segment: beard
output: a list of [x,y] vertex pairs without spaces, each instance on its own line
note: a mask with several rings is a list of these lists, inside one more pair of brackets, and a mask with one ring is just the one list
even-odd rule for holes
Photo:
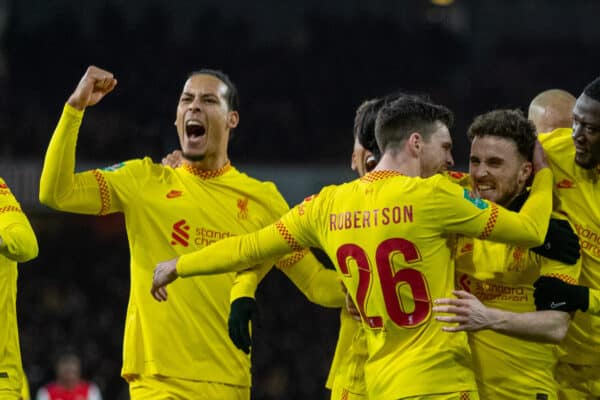
[[575,163],[580,167],[586,169],[591,169],[595,168],[598,164],[598,161],[594,159],[588,155],[586,155],[582,157],[578,157],[576,153],[575,159]]

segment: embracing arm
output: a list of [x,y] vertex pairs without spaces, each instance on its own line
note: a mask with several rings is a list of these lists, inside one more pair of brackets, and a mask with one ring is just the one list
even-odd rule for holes
[[307,298],[309,301],[322,306],[335,308],[342,307],[345,303],[345,296],[340,285],[340,280],[336,271],[324,267],[309,250],[305,250],[309,253],[291,265],[285,265],[281,261],[277,264],[280,269],[298,288]]
[[570,314],[566,312],[551,310],[520,313],[493,308],[485,306],[473,295],[465,291],[460,290],[452,292],[458,297],[454,299],[436,299],[433,311],[437,313],[450,313],[455,315],[437,315],[435,319],[442,322],[459,324],[454,326],[443,326],[443,330],[448,332],[469,331],[477,331],[485,329],[490,329],[503,334],[537,342],[559,343],[566,335],[570,320]]

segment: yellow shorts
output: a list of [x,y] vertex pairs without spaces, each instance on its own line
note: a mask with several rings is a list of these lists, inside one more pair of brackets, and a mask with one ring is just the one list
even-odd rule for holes
[[414,396],[403,398],[401,400],[479,400],[478,392],[474,391],[470,391],[466,392],[458,392],[439,394],[418,396]]
[[600,398],[600,366],[579,365],[559,362],[555,370],[555,377],[559,386],[559,400],[581,400],[596,399]]
[[250,388],[213,382],[188,380],[169,377],[151,376],[141,376],[129,380],[130,400],[187,400],[191,399],[200,400],[216,400],[220,399],[241,400],[250,400]]

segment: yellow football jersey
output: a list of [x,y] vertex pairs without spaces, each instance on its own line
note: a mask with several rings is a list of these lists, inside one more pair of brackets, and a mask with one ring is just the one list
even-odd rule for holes
[[74,174],[76,140],[83,113],[66,105],[47,152],[41,180],[40,195],[43,202],[59,210],[91,214],[124,213],[131,258],[130,263],[131,287],[125,327],[122,376],[152,375],[217,382],[242,386],[250,386],[250,358],[232,344],[227,332],[230,293],[235,277],[233,273],[181,280],[170,287],[168,301],[158,303],[150,294],[153,270],[157,263],[200,249],[225,238],[254,231],[271,223],[288,210],[288,205],[272,183],[258,181],[240,172],[229,164],[217,171],[200,171],[187,165],[174,169],[153,163],[149,158],[128,161],[103,169]]
[[364,373],[370,398],[398,398],[418,395],[476,390],[466,334],[448,334],[441,331],[442,325],[431,316],[432,299],[450,296],[454,286],[454,263],[450,238],[455,233],[535,247],[543,242],[551,210],[551,171],[545,168],[536,175],[531,195],[519,214],[510,212],[490,202],[476,198],[472,193],[439,175],[426,179],[405,176],[395,171],[375,171],[358,180],[343,185],[326,187],[316,196],[312,196],[283,216],[279,222],[253,234],[229,239],[197,252],[182,256],[177,263],[177,272],[183,276],[243,269],[249,263],[310,246],[322,247],[334,262],[362,316],[365,325],[369,354]]
[[368,355],[368,351],[364,329],[361,322],[355,320],[344,308],[340,314],[340,325],[339,334],[329,374],[325,386],[330,389],[337,387],[341,388],[355,395],[362,395],[366,396],[367,392],[364,374],[364,368]]
[[36,257],[38,253],[38,245],[35,235],[27,218],[4,180],[0,177],[0,236],[4,244],[0,252],[0,314],[2,318],[0,325],[0,391],[7,391],[20,393],[24,379],[19,342],[16,306],[17,288],[17,262],[22,262],[30,260]]
[[[538,136],[547,154],[548,160],[554,174],[554,195],[556,202],[555,207],[557,211],[565,215],[574,226],[580,241],[582,253],[582,267],[579,284],[596,290],[600,289],[600,204],[598,200],[600,192],[600,173],[598,169],[583,169],[574,162],[575,150],[572,138],[572,130],[563,128]],[[564,358],[566,362],[577,364],[600,365],[600,316],[596,308],[600,308],[600,299],[593,297],[590,302],[591,309],[587,312],[576,312],[570,326],[568,334],[561,346],[567,354]],[[598,293],[591,292],[592,297]]]
[[[581,264],[568,265],[542,257],[522,247],[462,237],[458,240],[456,262],[456,286],[475,295],[486,306],[520,313],[535,311],[533,282],[541,275],[556,277],[570,283],[577,282]],[[538,395],[545,395],[549,399],[556,399],[556,383],[553,376],[553,370],[557,360],[554,345],[526,340],[506,335],[490,330],[482,330],[477,332],[470,332],[469,337],[480,394],[482,398],[497,399],[534,398]]]

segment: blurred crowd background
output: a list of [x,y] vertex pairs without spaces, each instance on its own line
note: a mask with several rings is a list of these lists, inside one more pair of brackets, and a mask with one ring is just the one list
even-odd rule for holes
[[[127,399],[127,386],[119,377],[122,333],[129,286],[129,255],[121,216],[98,218],[55,213],[37,204],[37,181],[45,149],[64,103],[89,63],[111,70],[120,84],[100,105],[87,110],[77,150],[80,166],[105,166],[121,160],[148,155],[157,161],[178,146],[173,124],[178,96],[187,74],[202,67],[222,69],[235,81],[241,93],[241,123],[229,148],[233,164],[259,178],[274,180],[291,204],[328,183],[335,183],[354,177],[349,168],[354,110],[365,99],[401,89],[430,95],[434,101],[447,105],[456,113],[454,134],[457,168],[465,170],[468,148],[465,132],[474,115],[496,108],[526,108],[530,100],[540,91],[551,88],[567,89],[577,96],[585,84],[599,75],[600,2],[589,0],[430,0],[347,0],[259,1],[229,0],[168,1],[148,0],[78,2],[70,0],[0,0],[0,174],[13,186],[39,237],[40,257],[20,267],[18,308],[24,365],[33,391],[53,377],[53,366],[56,356],[68,350],[81,355],[84,377],[97,382],[106,399]],[[326,399],[324,384],[337,335],[338,313],[309,304],[279,272],[272,272],[260,287],[258,298],[262,313],[254,350],[254,399]]]

